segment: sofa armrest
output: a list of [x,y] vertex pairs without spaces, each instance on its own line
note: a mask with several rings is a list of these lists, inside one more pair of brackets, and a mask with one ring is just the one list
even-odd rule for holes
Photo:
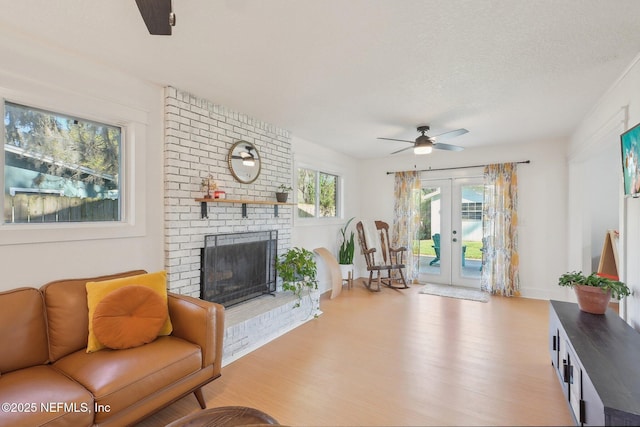
[[173,327],[172,335],[181,338],[198,345],[202,348],[203,357],[202,362],[203,366],[214,365],[214,373],[219,374],[221,370],[224,330],[224,307],[219,304],[169,292],[168,299],[169,314]]

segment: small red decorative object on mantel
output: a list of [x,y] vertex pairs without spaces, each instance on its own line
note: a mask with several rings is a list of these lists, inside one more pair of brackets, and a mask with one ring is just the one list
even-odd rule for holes
[[225,191],[220,190],[216,190],[215,192],[214,190],[214,198],[217,199],[224,199],[226,198],[226,194]]

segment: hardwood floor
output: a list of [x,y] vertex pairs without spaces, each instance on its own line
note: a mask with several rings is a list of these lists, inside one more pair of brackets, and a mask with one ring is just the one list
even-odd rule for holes
[[[253,407],[268,413],[284,425],[345,426],[510,425],[569,425],[573,424],[558,381],[552,369],[547,345],[548,302],[530,299],[493,297],[485,303],[419,294],[420,284],[405,290],[384,289],[379,293],[371,293],[358,281],[351,290],[345,290],[335,300],[323,299],[320,306],[324,314],[223,368],[222,377],[205,387],[204,394],[208,407],[239,405]],[[138,425],[146,427],[161,426],[200,409],[194,396],[189,395]]]

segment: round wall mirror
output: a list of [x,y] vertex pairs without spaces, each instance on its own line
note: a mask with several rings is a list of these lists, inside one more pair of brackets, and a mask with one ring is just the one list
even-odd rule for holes
[[249,142],[241,140],[235,143],[231,148],[228,155],[228,164],[232,175],[238,182],[247,184],[255,181],[259,176],[261,169],[261,160],[258,152],[255,146]]

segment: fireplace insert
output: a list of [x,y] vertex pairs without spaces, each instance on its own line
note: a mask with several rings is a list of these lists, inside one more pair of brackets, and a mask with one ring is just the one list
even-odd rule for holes
[[277,230],[207,235],[205,239],[205,245],[201,253],[201,298],[208,301],[216,302],[228,307],[265,294],[273,294],[276,290],[276,278],[275,263],[277,256]]

